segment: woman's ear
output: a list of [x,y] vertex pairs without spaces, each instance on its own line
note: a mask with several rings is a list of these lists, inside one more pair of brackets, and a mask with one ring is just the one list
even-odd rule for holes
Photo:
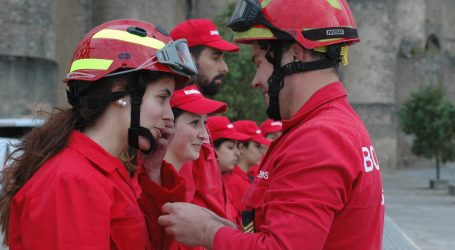
[[293,43],[290,48],[290,50],[294,59],[294,61],[304,61],[305,57],[305,50],[301,45],[297,43]]

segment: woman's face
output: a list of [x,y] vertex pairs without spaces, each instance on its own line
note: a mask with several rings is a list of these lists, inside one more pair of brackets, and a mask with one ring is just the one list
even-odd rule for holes
[[[144,127],[150,130],[155,139],[158,140],[161,135],[161,130],[165,128],[168,124],[172,123],[174,119],[170,104],[170,99],[175,86],[175,81],[173,77],[163,77],[154,82],[147,85],[142,101],[140,112],[140,126]],[[139,140],[139,148],[144,151],[147,151],[151,146],[149,141],[140,135]]]
[[218,160],[221,172],[223,172],[232,171],[234,167],[237,163],[239,155],[239,152],[236,141],[229,140],[219,144],[221,145],[217,148],[215,150],[218,156]]
[[191,160],[195,160],[199,158],[199,153],[203,142],[208,140],[208,134],[206,126],[207,120],[207,115],[203,114],[203,115],[186,112],[184,112],[177,117],[175,124],[175,135],[169,146],[168,150],[172,151],[173,155],[178,158],[180,162],[184,163]]
[[259,164],[262,157],[263,153],[262,145],[251,140],[246,148],[243,144],[241,147],[240,152],[240,156],[242,160],[246,162],[248,166],[252,166],[257,165]]

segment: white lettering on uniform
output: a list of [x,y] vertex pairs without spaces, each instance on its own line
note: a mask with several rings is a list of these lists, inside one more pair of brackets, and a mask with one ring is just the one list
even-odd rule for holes
[[211,30],[210,33],[212,36],[215,35],[219,35],[219,34],[218,30]]
[[257,176],[257,178],[262,179],[266,179],[264,180],[268,179],[269,175],[269,173],[265,171],[263,171],[261,170]]
[[375,167],[379,172],[380,169],[376,154],[374,149],[372,145],[369,147],[362,147],[362,152],[364,165],[364,169],[366,173],[373,171]]
[[194,89],[189,89],[191,90],[186,90],[184,91],[185,95],[197,94],[201,94],[200,93],[199,91]]

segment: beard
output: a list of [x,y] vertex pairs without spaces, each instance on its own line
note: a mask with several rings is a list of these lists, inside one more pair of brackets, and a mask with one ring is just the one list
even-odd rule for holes
[[224,76],[223,74],[220,74],[216,76],[210,81],[204,76],[206,75],[198,74],[196,83],[198,86],[201,92],[204,96],[215,96],[220,91],[221,87],[221,83],[216,83],[216,80],[222,80]]

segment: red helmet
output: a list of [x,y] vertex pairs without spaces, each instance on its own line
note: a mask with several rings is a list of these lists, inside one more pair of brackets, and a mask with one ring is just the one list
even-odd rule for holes
[[280,39],[276,36],[281,32],[285,33],[296,41],[305,48],[310,49],[340,43],[346,43],[350,45],[360,40],[357,35],[356,24],[349,6],[345,0],[258,0],[239,0],[229,25],[236,33],[233,41],[240,43],[248,43],[259,40],[267,40]]
[[[128,71],[145,70],[166,72],[176,75],[176,83],[183,83],[189,80],[189,75],[195,73],[187,68],[196,68],[193,63],[189,52],[185,51],[186,41],[181,39],[181,43],[174,43],[168,34],[158,26],[146,22],[135,20],[113,20],[100,25],[90,31],[79,43],[74,53],[71,63],[71,68],[69,74],[65,77],[64,83],[72,80],[95,81],[103,77],[115,74],[114,72],[119,70]],[[168,54],[167,48],[170,43],[173,49],[172,54],[178,54],[177,56]],[[159,51],[165,54],[160,57]],[[171,57],[171,60],[167,60],[166,56]]]
[[163,72],[174,74],[177,84],[183,84],[189,80],[189,76],[197,73],[196,66],[192,59],[186,40],[182,39],[173,41],[165,31],[153,24],[136,20],[113,20],[98,26],[89,32],[78,45],[72,58],[70,71],[64,80],[68,84],[67,97],[70,104],[74,106],[85,102],[100,103],[114,101],[128,94],[131,96],[131,123],[128,132],[128,144],[134,148],[139,148],[138,139],[140,135],[149,140],[151,147],[146,153],[152,152],[156,147],[157,143],[149,129],[140,126],[140,110],[145,87],[136,82],[134,87],[127,91],[116,91],[101,97],[84,97],[83,92],[91,83],[101,78],[135,71],[144,70]]

